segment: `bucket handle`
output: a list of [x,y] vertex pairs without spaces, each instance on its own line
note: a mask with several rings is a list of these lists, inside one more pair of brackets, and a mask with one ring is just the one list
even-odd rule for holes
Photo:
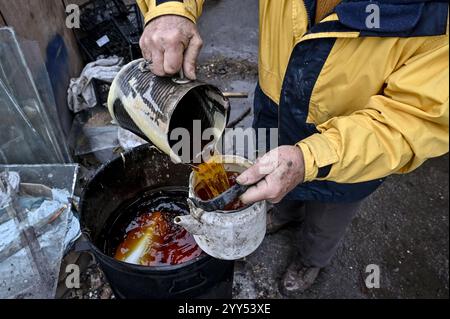
[[88,253],[92,252],[92,249],[89,241],[88,240],[80,239],[82,240],[78,240],[75,244],[74,249],[75,252],[79,253],[90,252]]

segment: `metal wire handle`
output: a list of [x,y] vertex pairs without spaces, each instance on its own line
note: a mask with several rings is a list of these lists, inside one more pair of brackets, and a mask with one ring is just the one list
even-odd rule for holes
[[[173,77],[172,80],[174,83],[182,85],[183,84],[187,84],[191,82],[192,81],[185,77],[183,69],[181,69],[178,75],[178,77]],[[141,72],[145,73],[146,72],[151,72],[150,66],[152,65],[153,61],[145,60],[139,64],[139,68]]]
[[150,67],[150,65],[154,62],[147,60],[142,61],[139,65],[139,70],[144,73],[147,72],[151,72]]
[[[179,84],[187,84],[191,82],[193,82],[192,81],[185,77],[184,74],[183,68],[181,68],[180,72],[179,72],[177,77],[173,77],[172,80],[174,83]],[[151,72],[150,67],[153,63],[153,61],[143,60],[139,65],[139,70],[144,73],[147,72]]]
[[172,81],[177,84],[187,84],[191,82],[192,81],[185,77],[183,69],[181,67],[180,73],[179,71],[179,76],[177,77],[172,78]]

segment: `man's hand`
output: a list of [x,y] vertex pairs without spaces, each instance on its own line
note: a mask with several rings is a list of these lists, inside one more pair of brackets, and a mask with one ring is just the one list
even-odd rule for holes
[[155,75],[162,76],[174,75],[183,69],[186,77],[192,80],[196,80],[196,61],[202,47],[203,43],[196,26],[193,22],[186,18],[180,16],[170,15],[167,15],[156,18],[148,23],[140,40],[140,46],[145,59],[152,62],[150,68]]
[[263,200],[267,200],[273,203],[278,203],[291,191],[297,186],[304,181],[304,161],[303,154],[300,148],[296,146],[282,146],[268,153],[256,162],[257,163],[238,177],[237,182],[243,185],[251,185],[260,182],[255,186],[250,188],[246,193],[241,196],[241,199],[244,204],[251,204]]

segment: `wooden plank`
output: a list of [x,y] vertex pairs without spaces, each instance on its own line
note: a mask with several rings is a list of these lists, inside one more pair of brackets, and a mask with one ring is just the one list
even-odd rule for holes
[[68,135],[72,120],[72,116],[67,106],[67,90],[71,78],[78,77],[83,67],[83,63],[73,30],[66,27],[66,19],[65,6],[63,0],[17,0],[13,1],[9,0],[0,0],[0,10],[7,25],[14,29],[19,38],[34,41],[38,44],[50,78],[58,110],[58,115],[65,134]]
[[13,1],[7,0],[0,0],[0,10],[6,23],[10,26],[14,28],[19,37],[31,40],[37,41],[44,57],[47,58],[48,54],[47,50],[49,45],[58,35],[62,37],[68,53],[70,64],[69,68],[71,76],[76,76],[81,71],[82,63],[77,44],[72,30],[68,29],[65,25],[65,8],[61,0],[50,0],[40,1],[18,0]]

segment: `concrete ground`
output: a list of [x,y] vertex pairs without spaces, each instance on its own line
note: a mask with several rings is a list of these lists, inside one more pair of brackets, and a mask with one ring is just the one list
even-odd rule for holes
[[[416,172],[409,175],[392,177],[371,197],[365,202],[360,214],[353,222],[332,264],[322,272],[315,287],[298,298],[448,298],[448,256],[449,230],[448,215],[448,157],[443,157],[429,162]],[[294,227],[268,237],[258,251],[244,261],[239,262],[235,280],[235,293],[237,298],[283,298],[278,291],[278,281],[289,261],[290,255],[294,249],[293,234],[299,228]],[[365,287],[366,267],[371,264],[379,265],[381,270],[381,288],[370,290]]]
[[[449,157],[445,156],[428,162],[414,173],[404,176],[391,176],[382,187],[365,202],[358,217],[353,222],[332,264],[322,272],[315,287],[298,298],[449,298],[448,285],[449,228],[448,207]],[[204,15],[198,24],[206,44],[201,56],[202,65],[200,75],[203,79],[216,84],[226,91],[253,91],[257,81],[258,1],[224,0],[206,1]],[[288,263],[295,246],[293,235],[299,228],[293,227],[274,235],[268,236],[256,253],[237,264],[234,293],[236,298],[281,298],[277,283]],[[381,288],[369,290],[365,287],[366,267],[371,264],[379,265],[381,270]],[[252,94],[248,99],[232,100],[231,119],[236,118],[252,104]],[[247,127],[251,125],[251,114],[237,126]]]

